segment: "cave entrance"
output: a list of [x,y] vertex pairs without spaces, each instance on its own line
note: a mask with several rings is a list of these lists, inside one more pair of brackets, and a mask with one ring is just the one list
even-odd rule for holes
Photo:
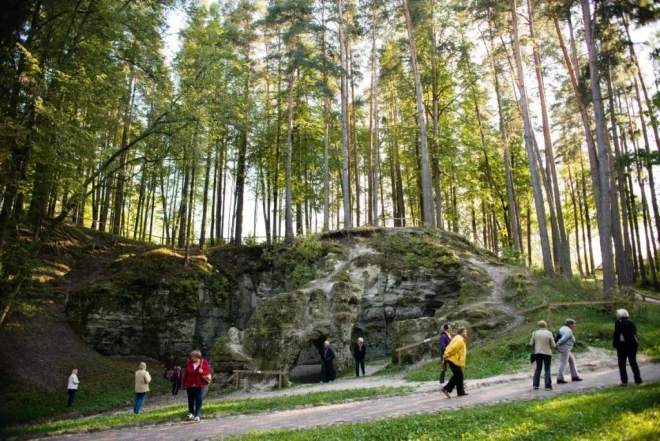
[[320,381],[321,373],[321,356],[323,349],[323,343],[328,338],[324,336],[311,340],[306,346],[302,348],[295,366],[290,372],[289,376],[289,380],[294,383],[304,384],[317,383]]

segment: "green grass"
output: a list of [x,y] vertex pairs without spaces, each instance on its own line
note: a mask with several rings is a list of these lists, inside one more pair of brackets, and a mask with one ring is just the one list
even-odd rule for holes
[[[114,360],[99,355],[85,360],[79,360],[81,364],[73,364],[81,367],[79,375],[81,382],[72,409],[66,407],[68,397],[66,387],[68,377],[64,377],[62,381],[62,388],[55,391],[51,391],[29,387],[22,387],[4,394],[0,403],[0,427],[6,427],[11,424],[20,424],[42,418],[62,417],[94,414],[112,409],[132,401],[134,394],[134,374],[138,363]],[[171,383],[161,377],[160,367],[150,371],[154,378],[150,386],[151,394],[161,394],[171,390]]]
[[451,439],[487,441],[578,440],[582,441],[597,440],[617,441],[622,440],[648,441],[660,439],[660,383],[655,383],[637,387],[606,389],[591,393],[567,395],[540,400],[533,400],[448,411],[439,413],[333,427],[301,430],[249,433],[241,437],[229,438],[235,440],[274,440],[291,441],[330,440],[444,440]]
[[[246,413],[275,409],[290,408],[301,405],[320,405],[334,403],[350,399],[369,398],[378,396],[410,392],[414,389],[410,387],[389,387],[383,388],[357,389],[311,393],[306,395],[278,396],[267,398],[214,401],[206,402],[203,407],[203,417],[225,414]],[[182,404],[163,407],[143,412],[137,415],[129,414],[107,415],[90,418],[61,420],[40,424],[20,426],[0,430],[0,438],[9,436],[42,434],[55,432],[62,433],[75,432],[84,430],[110,428],[119,426],[134,425],[141,423],[154,423],[181,420],[187,413],[187,405]]]

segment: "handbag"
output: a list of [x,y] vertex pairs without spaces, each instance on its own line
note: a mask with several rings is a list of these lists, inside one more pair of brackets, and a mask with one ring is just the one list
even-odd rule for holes
[[210,372],[209,374],[205,375],[201,375],[202,380],[205,385],[207,385],[211,383],[212,381],[212,376]]

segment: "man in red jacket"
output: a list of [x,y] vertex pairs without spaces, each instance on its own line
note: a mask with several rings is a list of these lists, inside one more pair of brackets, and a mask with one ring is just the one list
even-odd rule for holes
[[194,422],[199,422],[201,417],[201,409],[203,402],[204,387],[210,383],[211,378],[209,365],[208,361],[202,358],[201,351],[195,350],[190,353],[190,357],[186,364],[181,383],[187,390],[189,413],[186,419],[190,421],[194,418]]

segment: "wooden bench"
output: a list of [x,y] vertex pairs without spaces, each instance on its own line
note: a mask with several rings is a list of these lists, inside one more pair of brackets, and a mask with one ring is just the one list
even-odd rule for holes
[[278,375],[278,387],[281,388],[282,384],[283,377],[289,375],[289,373],[285,371],[277,371],[263,370],[265,371],[257,370],[234,370],[235,385],[237,389],[239,385],[239,378],[240,374],[245,374],[274,375]]

